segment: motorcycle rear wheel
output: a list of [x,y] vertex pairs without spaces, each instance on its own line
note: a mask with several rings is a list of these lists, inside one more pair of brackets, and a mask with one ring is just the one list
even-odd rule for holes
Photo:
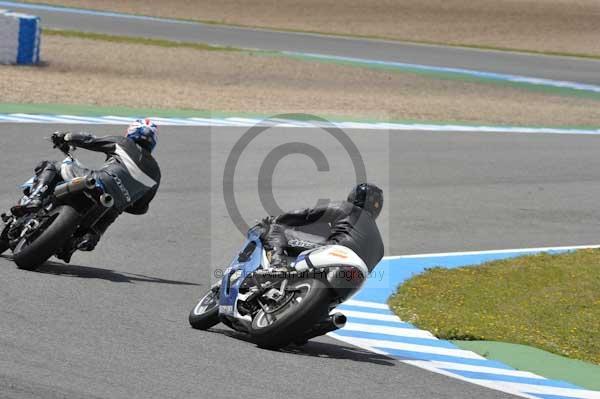
[[206,330],[216,325],[220,322],[218,310],[219,306],[219,291],[212,289],[203,295],[189,315],[189,322],[193,329]]
[[63,205],[58,207],[52,211],[54,218],[51,222],[40,235],[30,242],[26,237],[22,238],[13,251],[13,259],[19,269],[32,271],[36,269],[49,259],[53,255],[66,244],[76,230],[80,217],[77,211],[69,205]]
[[268,313],[261,309],[254,317],[250,330],[250,335],[259,347],[271,349],[276,349],[284,347],[295,341],[305,343],[302,334],[309,330],[321,319],[327,314],[330,305],[331,295],[329,287],[319,279],[303,279],[289,282],[287,288],[293,291],[291,299],[283,306],[279,306],[273,310],[267,309]]

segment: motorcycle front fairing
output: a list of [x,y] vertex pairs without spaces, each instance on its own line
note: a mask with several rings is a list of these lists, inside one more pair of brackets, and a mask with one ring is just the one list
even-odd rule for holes
[[234,259],[229,266],[223,273],[220,292],[219,303],[219,316],[224,317],[251,322],[250,317],[240,315],[237,308],[237,303],[239,299],[239,288],[246,279],[249,276],[260,267],[263,259],[263,247],[258,229],[251,229],[248,233],[247,238],[243,245],[240,253]]

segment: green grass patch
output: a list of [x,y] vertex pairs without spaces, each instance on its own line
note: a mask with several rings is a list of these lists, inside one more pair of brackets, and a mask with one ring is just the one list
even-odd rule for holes
[[405,282],[389,300],[390,307],[403,319],[431,332],[441,339],[456,340],[483,340],[507,342],[532,346],[567,357],[600,364],[600,250],[590,249],[556,255],[542,254],[490,262],[480,266],[451,269],[433,268]]
[[187,42],[139,37],[122,36],[67,30],[62,30],[43,28],[43,35],[93,40],[104,41],[115,43],[125,43],[147,45],[171,48],[187,48],[204,51],[246,51],[240,49],[231,47],[215,46],[203,43]]

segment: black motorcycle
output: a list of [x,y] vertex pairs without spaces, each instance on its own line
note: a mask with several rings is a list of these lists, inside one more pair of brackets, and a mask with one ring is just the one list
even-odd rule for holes
[[[84,235],[90,231],[94,226],[115,204],[111,195],[105,192],[102,183],[91,176],[77,178],[58,184],[52,194],[45,197],[41,205],[34,208],[27,205],[28,196],[35,181],[35,176],[22,185],[24,197],[17,205],[12,207],[9,214],[4,213],[0,216],[5,226],[0,233],[0,254],[11,248],[14,261],[20,269],[35,270],[54,255],[68,263]],[[58,149],[68,157],[62,162],[67,168],[71,165],[82,166],[70,153],[75,149],[63,144],[55,133],[50,139]]]

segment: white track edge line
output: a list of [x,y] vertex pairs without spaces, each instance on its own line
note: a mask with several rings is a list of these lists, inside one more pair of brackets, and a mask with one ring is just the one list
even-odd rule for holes
[[493,254],[514,253],[542,252],[551,251],[565,251],[581,249],[593,249],[600,248],[600,245],[581,245],[577,246],[547,247],[512,249],[490,250],[457,252],[435,253],[409,255],[385,256],[383,259],[387,260],[421,258],[432,257],[450,257],[454,256],[477,255]]
[[[482,126],[451,124],[400,123],[368,122],[340,122],[315,123],[313,128],[332,127],[344,127],[353,129],[394,130],[408,131],[415,130],[423,131],[456,132],[527,133],[600,135],[600,128],[594,129],[536,127],[514,126]],[[197,126],[234,126],[249,127],[259,124],[270,124],[268,119],[260,119],[233,117],[221,118],[166,118],[160,117],[164,125],[170,125],[169,121],[172,120],[173,125],[183,124],[185,120],[189,121],[189,126],[195,126],[195,122],[200,122]],[[61,123],[60,116],[19,113],[21,114],[0,114],[0,122],[9,123],[20,123],[13,121],[1,119],[4,115],[8,120],[12,116],[20,115],[24,118],[31,117],[39,120],[39,123]],[[312,127],[307,122],[291,120],[285,122],[279,118],[273,127],[282,127],[303,128]],[[122,121],[126,123],[135,117],[108,116],[102,116],[90,117],[90,120],[104,119],[113,123]],[[86,116],[72,116],[84,119]],[[60,115],[66,118],[70,115]]]
[[377,309],[385,310],[389,310],[389,308],[387,304],[383,304],[376,302],[357,300],[352,299],[345,301],[343,304],[351,306],[370,308]]

